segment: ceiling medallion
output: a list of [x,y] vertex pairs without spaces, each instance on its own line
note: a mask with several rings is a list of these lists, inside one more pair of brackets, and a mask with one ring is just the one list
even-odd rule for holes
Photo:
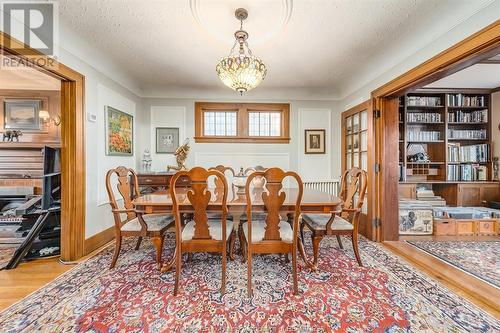
[[[219,78],[225,85],[242,94],[256,87],[265,79],[267,72],[266,67],[262,60],[254,56],[248,45],[248,33],[243,28],[243,22],[248,16],[247,10],[243,8],[238,8],[235,12],[235,16],[240,22],[240,29],[234,33],[235,41],[229,55],[221,60],[216,67],[216,71]],[[238,49],[235,48],[238,44]]]

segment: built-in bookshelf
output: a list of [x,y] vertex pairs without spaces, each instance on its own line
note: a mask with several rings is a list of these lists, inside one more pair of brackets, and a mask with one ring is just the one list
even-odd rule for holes
[[493,164],[491,134],[491,128],[490,91],[475,89],[454,90],[428,89],[421,89],[401,97],[399,109],[399,154],[400,182],[447,182],[492,181]]

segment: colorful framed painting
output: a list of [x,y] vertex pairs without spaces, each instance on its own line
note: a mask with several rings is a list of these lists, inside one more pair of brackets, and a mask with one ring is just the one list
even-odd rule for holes
[[179,128],[175,128],[157,127],[156,130],[156,153],[165,154],[172,154],[176,151],[179,146]]
[[325,145],[325,129],[305,129],[305,154],[325,154],[326,150]]
[[105,136],[106,138],[106,155],[127,156],[133,156],[133,116],[109,106],[105,106],[105,116],[106,122],[105,126],[106,130]]

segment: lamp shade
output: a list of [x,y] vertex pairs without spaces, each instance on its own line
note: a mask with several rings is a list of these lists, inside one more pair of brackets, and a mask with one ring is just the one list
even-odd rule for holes
[[46,120],[50,118],[50,116],[49,112],[45,110],[41,110],[40,112],[39,110],[39,118],[44,119],[42,120]]

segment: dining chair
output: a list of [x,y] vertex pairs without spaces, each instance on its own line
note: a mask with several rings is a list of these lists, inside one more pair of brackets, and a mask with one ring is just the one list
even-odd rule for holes
[[[201,167],[196,167],[186,171],[179,171],[171,178],[170,187],[170,194],[172,201],[175,220],[176,232],[176,246],[175,257],[176,265],[174,295],[177,295],[179,288],[179,283],[182,266],[182,253],[210,252],[220,252],[222,256],[222,272],[221,293],[225,294],[226,276],[226,250],[228,238],[231,234],[232,224],[227,224],[227,203],[228,185],[225,177],[220,171],[214,170],[207,170]],[[220,211],[221,215],[221,220],[209,219],[207,208],[213,200],[220,201],[221,205]],[[180,194],[175,186],[178,179],[183,176],[188,177],[191,181],[191,185],[186,194]],[[189,206],[188,210],[194,212],[192,220],[183,225],[180,219],[181,207]],[[212,193],[208,183],[211,176],[219,178],[222,184],[221,190],[216,193]]]
[[354,168],[343,173],[341,180],[340,198],[344,201],[343,207],[341,212],[334,212],[330,214],[303,214],[300,228],[302,241],[304,239],[303,232],[305,225],[312,231],[313,258],[313,266],[316,267],[318,261],[319,251],[319,245],[324,236],[336,235],[340,248],[343,248],[340,235],[350,235],[352,242],[355,256],[359,266],[363,266],[358,247],[358,235],[360,214],[363,204],[367,186],[367,173],[363,170],[358,168]]
[[[138,250],[142,241],[143,237],[150,237],[156,249],[156,261],[159,267],[161,264],[161,258],[165,233],[170,228],[174,226],[173,220],[173,216],[169,214],[144,214],[135,210],[132,200],[140,195],[138,185],[137,176],[134,170],[120,165],[119,167],[109,170],[106,175],[106,187],[109,198],[109,202],[111,206],[115,224],[115,249],[110,268],[114,268],[121,250],[122,238],[127,237],[138,237],[135,250]],[[116,188],[120,194],[123,201],[123,208],[121,209],[117,201],[113,187],[112,180],[114,174],[117,177]],[[130,177],[134,177],[133,186],[130,185]],[[126,214],[126,218],[122,220],[123,214]]]
[[[242,244],[244,257],[243,261],[247,260],[248,278],[247,287],[248,296],[251,297],[252,293],[252,258],[253,254],[292,254],[293,291],[296,295],[298,291],[297,264],[297,246],[300,211],[300,207],[303,191],[303,184],[300,176],[296,173],[290,171],[286,172],[279,168],[270,168],[263,171],[256,171],[249,175],[246,183],[247,221],[243,226],[243,240]],[[283,180],[288,177],[294,178],[298,185],[297,194],[295,201],[295,207],[292,225],[280,217],[280,211],[286,199],[286,193],[281,191],[283,187]],[[253,206],[252,197],[258,198],[260,196],[264,206],[266,214],[265,219],[256,219],[252,212]],[[263,189],[250,188],[255,177],[262,177],[265,181],[265,185]]]
[[[248,176],[252,173],[258,171],[262,171],[266,170],[266,168],[260,165],[253,167],[248,167],[244,172],[245,175]],[[260,176],[256,176],[253,180],[253,184],[254,188],[263,188],[264,186],[265,180]]]

